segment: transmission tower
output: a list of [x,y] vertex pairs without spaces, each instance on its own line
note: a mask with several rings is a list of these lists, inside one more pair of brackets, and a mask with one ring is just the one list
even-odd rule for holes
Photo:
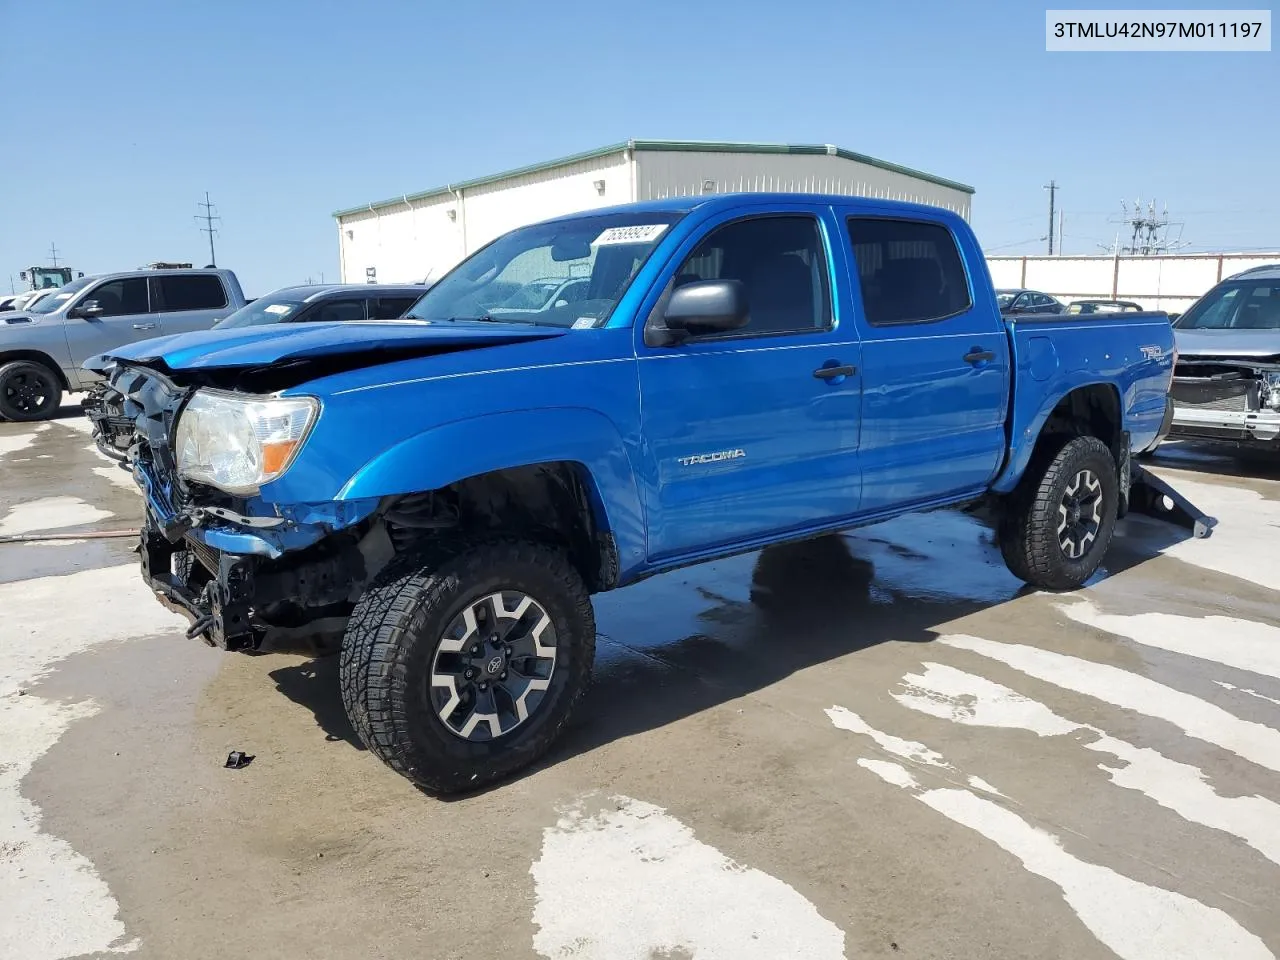
[[216,259],[214,243],[214,236],[218,231],[214,223],[222,219],[215,214],[215,205],[210,200],[207,190],[205,194],[206,200],[197,205],[204,208],[204,213],[194,216],[199,221],[203,221],[205,225],[198,229],[208,234],[210,252],[210,265],[216,267]]
[[[1131,207],[1127,201],[1121,200],[1122,213],[1119,218],[1111,218],[1110,222],[1122,225],[1129,237],[1127,246],[1118,246],[1118,252],[1135,256],[1140,255],[1145,256],[1167,254],[1190,244],[1180,239],[1184,222],[1170,220],[1167,205],[1157,212],[1157,201],[1149,200],[1145,204],[1138,198]],[[1171,228],[1177,228],[1177,236],[1171,237]]]

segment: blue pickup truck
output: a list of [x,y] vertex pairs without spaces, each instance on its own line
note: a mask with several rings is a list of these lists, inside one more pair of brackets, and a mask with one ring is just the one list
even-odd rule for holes
[[[275,631],[333,631],[341,637],[340,690],[352,723],[372,752],[423,788],[441,793],[476,788],[529,764],[552,744],[589,680],[596,637],[590,595],[700,561],[952,504],[990,507],[1008,568],[1028,583],[1054,591],[1079,587],[1094,573],[1132,496],[1130,456],[1154,447],[1169,430],[1173,332],[1163,314],[1002,318],[978,242],[963,219],[942,209],[850,197],[754,194],[677,198],[569,216],[511,231],[462,261],[397,322],[284,325],[189,334],[138,343],[91,361],[108,383],[88,404],[100,449],[125,463],[146,495],[141,572],[159,598],[190,616],[190,633],[229,649],[260,649]],[[514,289],[549,278],[587,280],[579,295],[504,313]]]

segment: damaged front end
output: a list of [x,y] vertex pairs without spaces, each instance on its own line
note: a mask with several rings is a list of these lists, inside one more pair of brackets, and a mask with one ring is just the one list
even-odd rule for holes
[[302,631],[311,636],[325,632],[326,623],[339,631],[364,586],[395,551],[384,525],[369,522],[381,504],[377,499],[276,505],[255,494],[234,495],[184,477],[179,471],[173,441],[181,415],[198,388],[150,367],[114,361],[100,367],[105,380],[90,393],[84,404],[98,449],[130,471],[143,494],[146,510],[138,547],[144,579],[162,601],[192,620],[188,633],[230,650],[259,648],[271,635]]
[[1171,434],[1175,438],[1197,439],[1241,443],[1280,443],[1280,356],[1259,357],[1190,355],[1180,357],[1176,366],[1170,393],[1176,407]]

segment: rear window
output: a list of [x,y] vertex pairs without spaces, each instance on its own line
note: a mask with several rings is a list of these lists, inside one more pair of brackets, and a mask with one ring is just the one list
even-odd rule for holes
[[227,306],[227,298],[219,277],[212,275],[189,275],[185,276],[161,276],[152,278],[157,294],[156,311],[169,312],[193,310],[218,309]]
[[266,325],[292,321],[296,314],[306,305],[301,301],[275,298],[268,296],[256,300],[239,309],[214,325],[218,329]]
[[848,220],[848,230],[857,264],[864,309],[868,322],[873,325],[921,323],[944,319],[967,310],[971,305],[966,274],[954,238],[949,230],[940,224],[905,220],[854,217]]

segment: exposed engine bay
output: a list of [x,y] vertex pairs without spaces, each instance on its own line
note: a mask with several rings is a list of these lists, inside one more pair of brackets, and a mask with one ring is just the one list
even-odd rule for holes
[[1191,438],[1247,442],[1252,441],[1276,441],[1280,436],[1280,355],[1252,358],[1237,356],[1180,356],[1175,368],[1170,394],[1175,404],[1175,414],[1172,435]]

